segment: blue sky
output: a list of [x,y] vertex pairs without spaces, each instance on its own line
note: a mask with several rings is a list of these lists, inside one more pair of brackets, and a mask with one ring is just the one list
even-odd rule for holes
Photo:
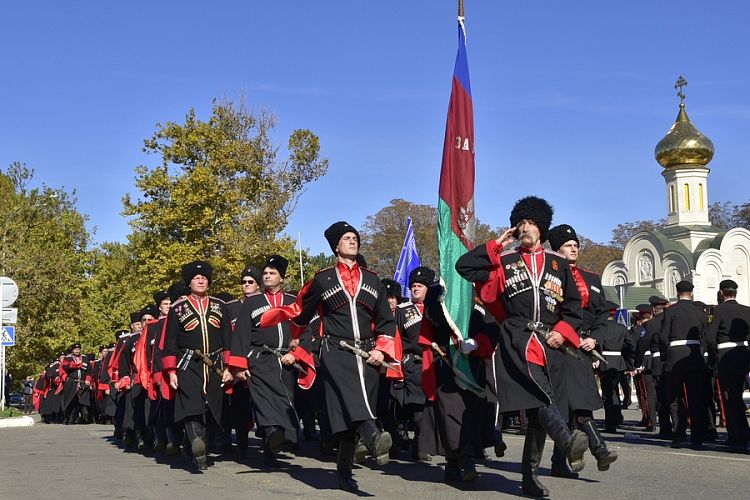
[[[78,192],[79,208],[97,229],[95,241],[125,241],[130,227],[120,213],[122,195],[133,191],[135,166],[157,162],[141,153],[142,140],[151,136],[157,122],[181,121],[190,106],[207,119],[213,97],[245,95],[250,107],[266,107],[278,116],[277,142],[282,143],[293,128],[309,128],[320,135],[323,155],[331,161],[327,177],[308,187],[287,230],[315,252],[329,251],[321,232],[331,223],[342,218],[357,226],[395,198],[436,205],[443,135],[457,40],[455,0],[369,1],[206,1],[150,1],[2,2],[0,16],[0,167],[17,160],[36,168],[36,181]],[[676,118],[678,100],[672,85],[680,73],[688,80],[686,108],[693,122],[717,146],[709,182],[709,201],[747,202],[750,119],[750,43],[746,28],[750,3],[742,1],[518,2],[466,0],[468,51],[476,129],[476,207],[478,218],[494,227],[506,225],[514,201],[530,193],[546,197],[556,207],[555,223],[568,223],[593,240],[608,241],[612,227],[622,222],[666,215],[665,186],[652,151]]]

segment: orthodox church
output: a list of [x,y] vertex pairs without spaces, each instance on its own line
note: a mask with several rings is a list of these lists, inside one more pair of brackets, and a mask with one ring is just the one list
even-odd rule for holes
[[651,295],[660,295],[672,301],[676,300],[675,284],[684,279],[694,283],[694,300],[715,305],[719,284],[723,279],[732,279],[739,284],[737,299],[741,304],[750,304],[750,231],[740,227],[723,232],[711,225],[708,213],[708,166],[714,155],[714,144],[694,126],[687,115],[682,88],[688,83],[681,77],[674,88],[679,88],[679,111],[674,124],[655,149],[655,159],[663,168],[662,175],[666,182],[665,196],[668,213],[666,228],[656,231],[644,231],[633,235],[626,245],[622,259],[608,264],[602,274],[602,281],[612,298],[618,297],[625,308],[632,309]]

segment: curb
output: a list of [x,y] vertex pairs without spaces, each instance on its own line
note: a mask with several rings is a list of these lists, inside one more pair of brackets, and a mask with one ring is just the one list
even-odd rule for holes
[[8,418],[0,419],[0,428],[22,427],[26,427],[33,426],[35,422],[33,418],[28,416],[22,416],[20,417],[12,417]]

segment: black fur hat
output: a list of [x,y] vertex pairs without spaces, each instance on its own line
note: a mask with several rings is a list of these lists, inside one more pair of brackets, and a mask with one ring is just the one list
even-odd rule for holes
[[544,199],[533,196],[528,196],[517,201],[512,210],[510,216],[510,223],[512,227],[516,227],[522,220],[530,220],[534,221],[539,229],[541,242],[546,241],[554,210]]
[[158,309],[153,305],[149,305],[145,307],[140,311],[139,321],[140,320],[142,320],[143,316],[148,315],[152,316],[155,319],[159,318],[160,314]]
[[262,284],[262,273],[256,266],[248,265],[242,272],[241,276],[241,280],[247,277],[253,278],[259,286]]
[[324,235],[330,246],[334,254],[336,254],[336,249],[340,240],[347,232],[351,232],[355,234],[359,245],[361,245],[361,239],[357,230],[345,221],[338,221],[325,230]]
[[206,277],[210,285],[212,277],[213,269],[211,265],[204,261],[195,261],[184,265],[182,269],[182,277],[184,282],[189,286],[190,283],[195,276],[200,275]]
[[129,318],[130,316],[130,324],[140,322],[141,310],[130,313]]
[[279,255],[274,254],[269,257],[264,266],[264,270],[267,267],[274,269],[278,271],[282,279],[284,278],[288,267],[289,263],[287,259]]
[[400,283],[392,279],[388,278],[383,278],[381,281],[385,287],[387,297],[395,297],[398,299],[402,299],[402,291]]
[[168,292],[170,299],[174,302],[178,300],[183,296],[190,295],[190,289],[183,281],[179,281],[174,283],[168,288]]
[[162,291],[155,292],[153,296],[154,302],[157,307],[159,307],[162,301],[169,298],[169,294],[168,291],[166,291],[162,290]]
[[548,239],[552,250],[557,252],[563,245],[569,241],[573,240],[580,244],[578,237],[574,228],[566,224],[561,224],[548,230]]
[[435,272],[431,269],[425,266],[421,266],[414,269],[409,275],[409,287],[415,283],[420,283],[426,286],[432,285],[435,281]]

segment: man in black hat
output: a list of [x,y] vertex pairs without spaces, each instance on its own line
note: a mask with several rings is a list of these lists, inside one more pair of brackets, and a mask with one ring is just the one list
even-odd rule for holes
[[748,345],[750,338],[750,307],[738,303],[736,299],[738,285],[733,279],[721,281],[719,287],[722,301],[714,308],[713,319],[709,326],[708,337],[709,352],[716,357],[719,393],[726,417],[726,425],[728,437],[727,444],[732,452],[745,453],[750,436],[742,394],[745,386],[745,378],[750,370],[750,352]]
[[81,343],[74,343],[71,347],[69,353],[61,360],[61,366],[65,376],[62,403],[62,407],[65,414],[65,425],[88,421],[91,402],[91,383],[90,360],[88,356],[81,353]]
[[381,281],[385,287],[388,303],[392,313],[395,315],[397,306],[405,300],[402,294],[401,284],[393,279],[387,278],[383,278]]
[[[569,265],[576,287],[580,293],[583,318],[580,328],[580,349],[586,352],[590,352],[603,342],[609,315],[609,309],[599,275],[577,266],[579,251],[579,241],[575,229],[567,224],[562,224],[549,229],[549,240],[551,248],[565,257]],[[568,394],[570,411],[574,420],[573,424],[587,434],[590,452],[597,460],[597,466],[600,471],[606,471],[617,458],[616,452],[608,448],[593,419],[593,411],[602,407],[602,397],[600,396],[592,366],[593,357],[582,354],[577,357],[569,356],[562,357],[564,369],[563,376]],[[574,478],[578,476],[568,469],[563,453],[558,448],[553,452],[552,476]],[[616,425],[607,429],[611,431],[616,429]],[[621,344],[616,351],[621,351]]]
[[[119,372],[120,379],[117,387],[123,392],[125,399],[125,413],[123,419],[123,427],[125,431],[125,442],[126,448],[135,445],[139,452],[145,452],[153,446],[153,437],[146,427],[145,411],[146,393],[144,389],[148,383],[145,379],[149,376],[145,366],[139,367],[136,361],[136,355],[137,347],[141,339],[148,335],[148,325],[154,322],[159,315],[159,311],[155,305],[148,305],[141,309],[139,317],[140,328],[136,328],[134,333],[127,339],[118,360]],[[138,369],[143,368],[144,374]]]
[[[580,338],[577,331],[582,321],[581,297],[566,260],[558,254],[545,251],[542,245],[547,238],[553,212],[552,207],[543,199],[531,196],[518,200],[510,215],[510,227],[498,239],[476,247],[458,260],[456,271],[479,288],[480,298],[501,324],[504,334],[493,340],[502,344],[503,372],[499,374],[498,397],[500,407],[503,412],[526,410],[528,423],[522,463],[522,491],[533,496],[545,496],[550,493],[538,480],[538,469],[547,434],[564,450],[572,469],[577,472],[583,468],[583,456],[588,446],[588,439],[583,432],[576,430],[571,433],[559,406],[558,396],[552,388],[560,385],[552,382],[551,377],[557,377],[561,353],[557,350],[566,345],[574,350],[580,348]],[[528,328],[529,322],[542,322],[550,331],[545,340]],[[488,342],[479,335],[477,341],[479,349],[491,352],[492,348],[482,345]],[[520,241],[520,247],[512,250],[513,234]],[[567,401],[562,412],[567,414]]]
[[[395,312],[396,324],[402,343],[402,369],[404,376],[403,381],[394,383],[391,388],[391,397],[396,401],[398,420],[402,426],[412,423],[415,430],[415,436],[412,445],[412,457],[416,460],[428,460],[430,455],[440,454],[440,443],[437,433],[437,423],[435,419],[435,395],[433,390],[427,402],[422,385],[423,359],[423,348],[419,343],[420,333],[424,311],[424,301],[428,287],[435,281],[435,272],[427,267],[421,266],[413,269],[409,276],[409,283],[412,300],[398,305]],[[401,442],[401,446],[408,444]]]
[[705,389],[705,378],[707,369],[701,348],[706,341],[708,323],[706,313],[693,302],[693,283],[683,280],[676,284],[678,301],[665,311],[659,338],[661,351],[665,353],[663,369],[667,387],[667,395],[672,423],[672,447],[680,448],[686,438],[686,423],[684,418],[679,418],[679,400],[685,389],[685,403],[690,420],[691,444],[697,448],[702,446],[707,429],[707,419],[708,413]]
[[[337,465],[339,488],[356,493],[358,487],[352,476],[352,470],[357,432],[364,439],[369,451],[381,465],[387,463],[392,440],[389,432],[381,432],[376,425],[376,408],[379,380],[379,367],[384,360],[392,362],[395,358],[395,321],[389,309],[385,289],[377,275],[358,264],[360,241],[358,230],[342,220],[326,229],[325,236],[338,261],[335,266],[318,272],[299,294],[296,307],[287,309],[283,319],[292,318],[294,336],[298,337],[305,326],[319,313],[324,328],[320,359],[323,370],[326,407],[332,431],[339,438],[339,451]],[[263,326],[278,324],[281,318],[273,319],[280,311],[273,310],[264,314]],[[355,354],[341,343],[370,354],[367,360]]]
[[[672,439],[672,426],[670,422],[670,413],[666,386],[666,379],[663,375],[662,348],[660,341],[660,337],[664,318],[663,314],[669,303],[665,298],[656,295],[648,297],[651,307],[651,319],[645,323],[645,328],[637,342],[635,359],[634,364],[645,376],[643,380],[646,384],[649,412],[649,419],[652,427],[658,420],[659,429],[659,437],[663,439]],[[654,405],[651,405],[651,397],[655,397]],[[648,376],[651,376],[651,384],[648,383]],[[651,385],[655,392],[651,395]],[[650,431],[648,423],[645,430]],[[652,417],[656,414],[656,420]]]
[[[231,342],[231,318],[224,302],[208,294],[213,270],[209,263],[196,260],[182,267],[183,281],[189,286],[191,293],[186,299],[177,302],[170,309],[167,319],[162,362],[163,370],[171,388],[176,392],[174,412],[174,422],[183,422],[191,448],[194,461],[198,470],[206,470],[206,425],[218,428],[221,421],[223,402],[223,385],[232,381],[232,376],[228,368]],[[223,373],[220,377],[208,366],[209,362]]]
[[[232,344],[232,356],[230,362],[238,379],[247,380],[246,371],[250,372],[249,385],[254,420],[258,428],[258,435],[263,439],[264,463],[270,467],[279,466],[275,456],[285,444],[296,445],[299,419],[294,407],[295,380],[302,374],[292,367],[299,359],[307,360],[309,365],[313,365],[311,356],[298,346],[290,349],[292,338],[290,321],[285,321],[267,328],[260,327],[261,314],[273,307],[289,306],[295,302],[295,296],[283,292],[283,283],[288,265],[287,259],[278,255],[271,255],[263,268],[264,293],[245,297],[238,316]],[[313,371],[314,367],[306,366],[306,370]]]
[[605,366],[599,365],[599,371],[601,378],[602,396],[605,413],[605,429],[610,431],[615,429],[623,421],[618,386],[621,375],[628,367],[623,354],[635,351],[635,345],[626,327],[614,319],[618,305],[608,300],[607,304],[610,315],[605,328],[596,331],[597,341],[601,347],[602,354],[608,362]]

